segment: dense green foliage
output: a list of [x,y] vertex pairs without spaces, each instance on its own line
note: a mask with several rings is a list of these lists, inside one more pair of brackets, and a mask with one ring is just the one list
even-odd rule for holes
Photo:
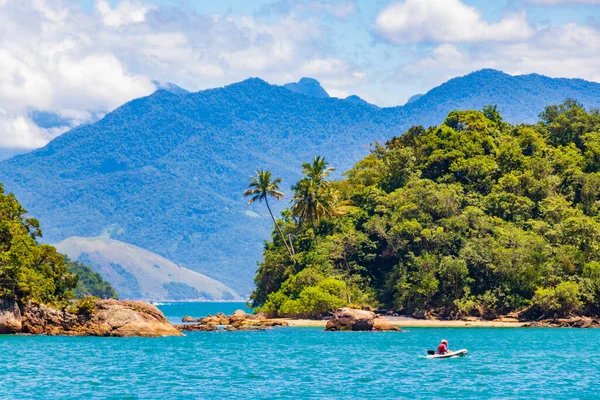
[[79,278],[76,286],[74,292],[75,297],[79,299],[90,296],[105,299],[117,299],[118,297],[117,293],[111,285],[103,279],[103,278],[100,274],[93,271],[90,267],[78,262],[73,262],[67,259],[68,271],[78,276]]
[[58,253],[54,247],[37,243],[36,239],[42,235],[39,224],[36,219],[26,217],[27,210],[22,207],[13,194],[5,195],[3,187],[0,183],[0,298],[10,298],[22,303],[31,300],[46,303],[60,303],[72,297],[72,290],[77,284],[77,275],[69,272],[64,256]]
[[443,124],[427,129],[417,126],[381,145],[347,172],[343,180],[326,185],[335,191],[335,204],[317,224],[301,224],[302,220],[293,210],[283,213],[282,228],[293,239],[294,255],[291,259],[279,241],[268,242],[255,281],[254,304],[270,314],[315,316],[347,303],[395,308],[407,312],[431,310],[450,317],[477,315],[486,317],[526,309],[538,315],[563,315],[582,312],[598,314],[600,302],[600,115],[597,110],[589,112],[573,100],[560,105],[547,107],[536,125],[512,125],[505,123],[495,107],[485,107],[483,111],[455,111],[450,113]]
[[[44,148],[0,163],[0,179],[45,227],[45,240],[56,243],[70,237],[89,237],[106,236],[142,247],[185,267],[222,281],[241,294],[249,294],[264,239],[269,236],[271,219],[263,205],[246,206],[242,196],[247,176],[257,169],[271,168],[289,184],[300,179],[300,170],[294,167],[318,154],[324,156],[340,171],[346,170],[367,154],[369,143],[386,140],[418,123],[427,126],[441,123],[449,111],[457,109],[478,109],[495,102],[506,119],[513,122],[534,121],[545,106],[572,96],[588,106],[600,106],[600,84],[578,80],[552,79],[534,75],[515,77],[489,70],[476,72],[441,85],[409,105],[380,109],[358,101],[310,97],[254,79],[217,89],[185,94],[158,91],[150,96],[127,103],[95,123],[79,127],[55,139]],[[273,204],[275,213],[282,208]],[[286,193],[290,186],[281,186]]]

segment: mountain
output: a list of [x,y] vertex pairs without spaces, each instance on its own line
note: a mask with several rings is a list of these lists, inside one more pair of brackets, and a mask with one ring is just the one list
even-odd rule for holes
[[317,80],[310,78],[303,77],[296,83],[289,83],[282,85],[287,89],[293,92],[302,94],[310,97],[321,98],[330,98],[329,94],[325,91]]
[[356,95],[353,95],[346,97],[344,100],[351,103],[361,105],[373,107],[378,108],[376,105],[369,103],[367,101]]
[[418,100],[422,97],[423,97],[423,94],[416,94],[412,96],[407,100],[406,104],[409,104],[414,102]]
[[30,152],[31,150],[32,149],[22,148],[0,148],[0,161],[8,159],[16,155],[24,154]]
[[126,243],[106,238],[89,238],[74,237],[63,240],[55,246],[58,250],[72,259],[81,262],[92,267],[94,271],[100,273],[116,290],[121,299],[165,301],[198,300],[241,300],[237,294],[221,283],[198,273],[177,265],[170,261],[151,252]]
[[419,114],[428,110],[430,114],[437,117],[436,122],[427,122],[422,125],[436,125],[440,120],[440,110],[467,109],[481,109],[481,104],[497,104],[499,110],[505,119],[512,123],[534,123],[538,121],[538,115],[545,106],[562,102],[566,98],[576,99],[587,107],[600,107],[600,84],[579,79],[551,78],[542,75],[534,74],[514,76],[492,69],[484,69],[463,77],[455,78],[433,89],[417,100],[403,107],[412,114]]
[[174,94],[186,94],[190,93],[188,90],[184,89],[177,85],[173,83],[169,82],[162,82],[155,80],[151,81],[157,88],[157,90],[164,90],[170,92]]
[[[589,107],[600,107],[600,84],[580,80],[547,78],[538,75],[512,76],[494,70],[483,70],[450,81],[432,90],[415,102],[400,107],[380,108],[340,99],[311,97],[253,78],[221,88],[186,94],[175,94],[162,90],[125,104],[93,124],[78,127],[57,138],[41,149],[0,162],[0,179],[42,223],[46,242],[57,242],[72,236],[106,236],[144,248],[183,266],[218,280],[243,295],[250,293],[257,262],[260,258],[264,239],[269,236],[271,221],[263,204],[247,206],[242,193],[255,169],[268,168],[283,178],[286,191],[299,178],[300,164],[318,154],[326,157],[340,174],[368,153],[370,143],[386,140],[417,124],[428,126],[439,124],[452,109],[478,109],[494,103],[509,122],[534,122],[546,105],[559,103],[569,96]],[[284,201],[274,205],[278,211],[288,204]]]

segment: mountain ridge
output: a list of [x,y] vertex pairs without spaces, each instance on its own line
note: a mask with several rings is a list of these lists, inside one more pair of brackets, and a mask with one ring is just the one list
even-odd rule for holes
[[[106,232],[112,237],[154,252],[181,265],[223,282],[242,295],[249,293],[263,241],[270,233],[270,218],[260,203],[248,209],[242,195],[250,175],[257,169],[264,168],[285,179],[282,188],[286,191],[299,178],[300,164],[318,154],[326,157],[339,174],[368,153],[370,144],[397,136],[413,125],[431,126],[440,123],[452,109],[480,109],[494,103],[509,122],[534,121],[545,106],[558,103],[574,94],[588,107],[600,106],[600,84],[579,80],[556,80],[534,76],[521,78],[484,70],[451,80],[431,90],[417,101],[403,106],[380,108],[343,99],[311,97],[253,78],[218,88],[191,93],[175,94],[162,90],[122,105],[96,123],[78,127],[57,138],[41,149],[0,162],[0,179],[43,224],[47,241],[56,242],[72,236],[97,236]],[[281,210],[285,204],[274,204],[275,211]],[[541,86],[531,93],[536,83]]]

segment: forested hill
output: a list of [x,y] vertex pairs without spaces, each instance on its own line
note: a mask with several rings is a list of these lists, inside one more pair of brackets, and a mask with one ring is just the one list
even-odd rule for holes
[[573,314],[600,315],[600,115],[598,110],[588,112],[571,100],[562,105],[547,107],[537,125],[511,125],[504,122],[492,106],[482,111],[455,111],[450,113],[442,125],[425,129],[418,126],[376,148],[345,174],[346,180],[331,182],[325,163],[318,159],[304,167],[304,176],[295,187],[293,205],[281,225],[282,233],[265,246],[264,259],[257,274],[253,303],[268,315],[311,317],[321,316],[345,305],[393,308],[406,312],[432,312],[451,317],[479,316],[490,318],[513,312],[532,317],[567,316]]
[[318,154],[323,155],[341,172],[368,153],[368,144],[389,139],[415,124],[434,125],[443,121],[448,112],[454,109],[479,108],[494,103],[510,122],[533,121],[546,105],[560,103],[567,97],[575,97],[588,107],[600,105],[600,84],[575,80],[558,80],[534,76],[514,77],[486,69],[446,83],[406,106],[381,109],[365,103],[331,98],[313,98],[254,78],[222,88],[186,94],[160,90],[149,96],[129,102],[93,124],[77,128],[55,139],[44,148],[0,163],[0,179],[46,227],[44,239],[54,243],[71,236],[92,237],[103,235],[148,249],[177,263],[223,282],[241,294],[249,293],[264,239],[269,236],[271,221],[261,204],[247,208],[241,194],[254,169],[269,168],[284,179],[284,190],[298,179],[298,165]]

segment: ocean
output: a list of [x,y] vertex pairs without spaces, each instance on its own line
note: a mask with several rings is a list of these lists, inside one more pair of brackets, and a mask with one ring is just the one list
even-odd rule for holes
[[[0,399],[245,399],[312,398],[317,399],[406,398],[598,398],[597,378],[600,374],[599,342],[600,330],[511,328],[414,328],[407,332],[325,332],[320,328],[279,328],[260,332],[190,332],[184,337],[148,339],[140,338],[55,337],[35,336],[0,336]],[[167,303],[157,305],[172,322],[179,322],[184,315],[201,316],[222,311],[228,314],[245,305],[237,303]],[[423,358],[428,349],[434,349],[441,339],[448,339],[450,349],[469,349],[469,354],[464,358],[433,360]]]

